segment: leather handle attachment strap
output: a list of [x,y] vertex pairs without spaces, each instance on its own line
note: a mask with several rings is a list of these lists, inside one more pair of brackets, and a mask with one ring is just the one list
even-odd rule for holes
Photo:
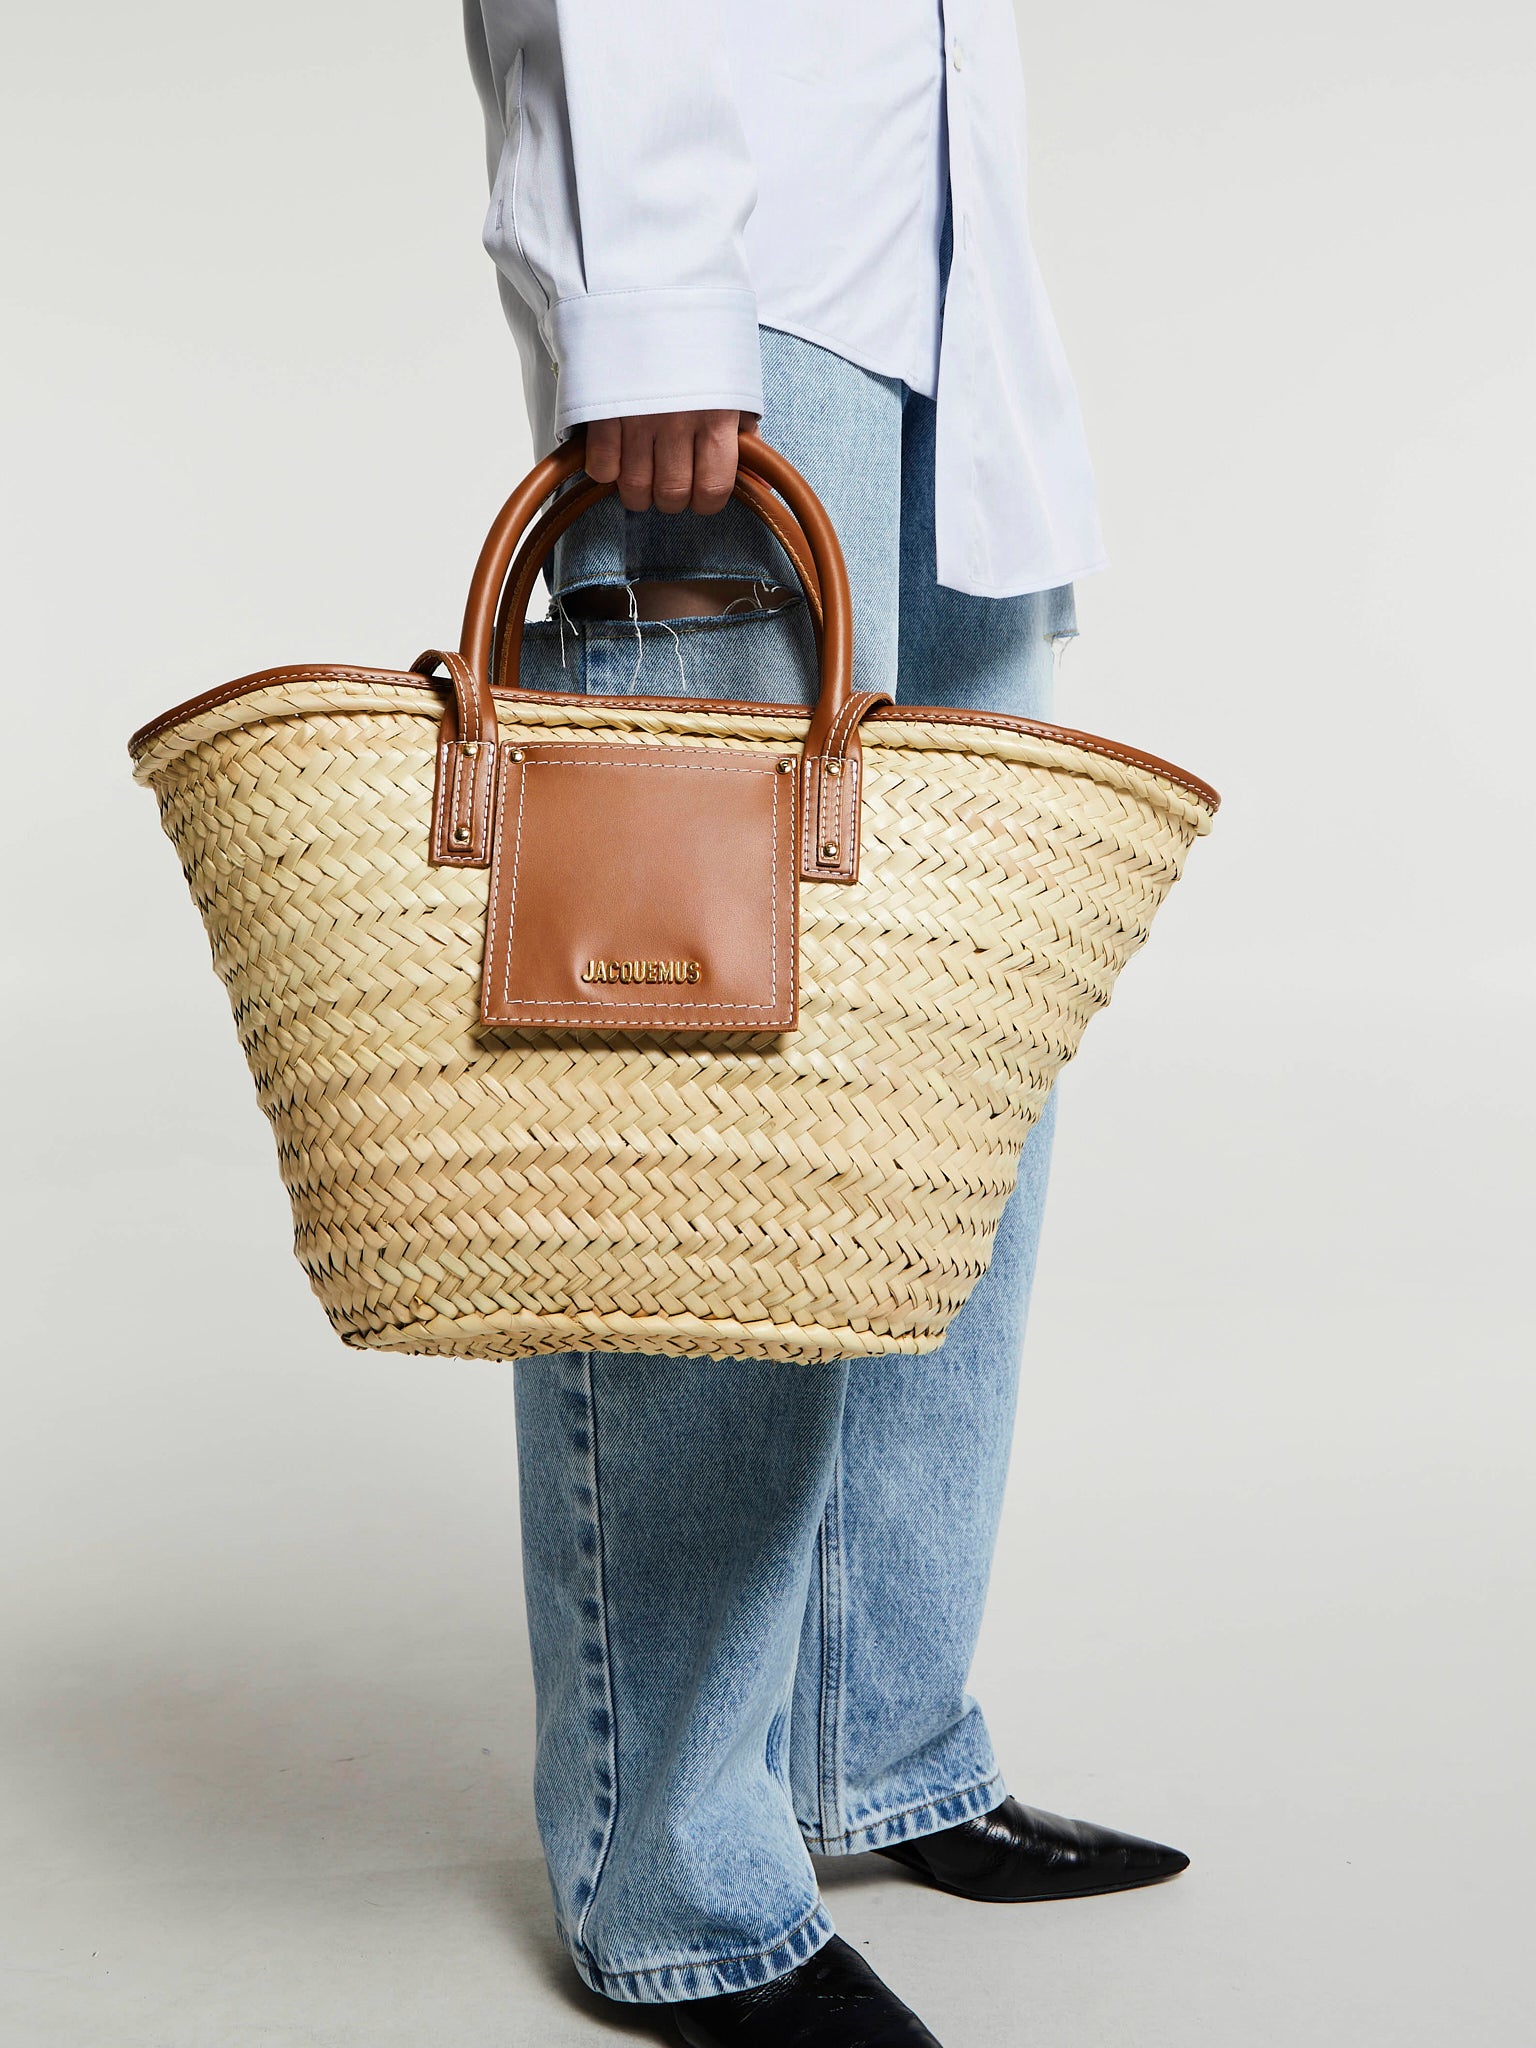
[[[614,487],[593,485],[573,492],[539,516],[550,495],[579,472],[585,444],[573,440],[538,464],[502,507],[477,560],[466,605],[458,656],[431,650],[413,666],[424,675],[445,667],[451,687],[440,740],[431,842],[433,859],[441,864],[486,866],[491,858],[491,791],[496,735],[496,711],[491,685],[493,651],[514,681],[520,623],[538,569],[564,527]],[[829,518],[808,484],[782,455],[754,435],[738,443],[743,499],[764,517],[770,489],[782,499],[791,517],[774,510],[768,522],[800,575],[814,619],[819,610],[820,689],[802,751],[801,879],[849,882],[857,879],[860,771],[859,724],[870,707],[890,700],[888,692],[853,692],[851,598],[844,560]],[[519,544],[532,525],[528,546],[519,555]]]
[[449,676],[453,691],[439,732],[429,856],[433,865],[477,867],[488,866],[491,856],[492,818],[497,746],[495,711],[489,692],[476,689],[474,676],[462,654],[430,648],[412,664],[412,672],[431,678],[441,666]]

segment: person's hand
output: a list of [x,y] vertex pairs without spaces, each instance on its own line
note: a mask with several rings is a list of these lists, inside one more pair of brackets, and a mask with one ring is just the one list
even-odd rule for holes
[[597,482],[617,482],[620,501],[627,510],[637,512],[654,507],[662,512],[714,514],[727,504],[736,478],[739,434],[755,427],[755,417],[732,410],[697,410],[633,416],[588,422],[586,429],[585,471]]

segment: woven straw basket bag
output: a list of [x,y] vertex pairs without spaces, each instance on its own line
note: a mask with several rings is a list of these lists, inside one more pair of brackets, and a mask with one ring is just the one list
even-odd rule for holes
[[408,671],[303,665],[246,676],[155,719],[131,740],[137,779],[151,787],[207,931],[290,1193],[298,1255],[334,1328],[350,1346],[498,1359],[574,1348],[801,1361],[933,1350],[985,1267],[1029,1127],[1217,806],[1213,791],[1180,770],[1105,741],[1006,716],[914,707],[853,690],[847,572],[826,515],[798,472],[761,441],[744,440],[738,493],[773,529],[800,577],[819,641],[822,683],[816,708],[520,691],[519,625],[552,541],[604,488],[578,482],[579,445],[542,462],[502,509],[475,569],[459,653],[425,655]]

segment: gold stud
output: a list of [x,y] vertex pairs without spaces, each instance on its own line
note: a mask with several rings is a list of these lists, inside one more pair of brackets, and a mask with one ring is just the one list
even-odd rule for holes
[[466,825],[460,825],[454,828],[452,835],[453,843],[459,845],[467,844],[470,839],[470,828]]
[[525,759],[524,751],[520,748],[511,748],[509,751],[509,759],[514,762],[521,762]]
[[470,742],[465,745],[464,750],[470,759],[476,759],[479,751],[479,745],[475,742]]
[[792,760],[787,758],[780,758],[777,763],[778,772],[783,773],[788,773],[793,771],[794,764]]
[[825,860],[835,860],[838,855],[838,843],[829,841],[822,844],[821,849],[821,857]]
[[831,760],[826,765],[826,771],[829,777],[840,777],[842,770],[842,763],[838,760]]

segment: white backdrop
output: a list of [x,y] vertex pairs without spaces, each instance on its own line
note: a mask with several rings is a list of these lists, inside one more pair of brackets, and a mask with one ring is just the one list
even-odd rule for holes
[[[1530,1791],[1531,1093],[1532,308],[1529,11],[1512,0],[1301,0],[1284,10],[1086,0],[1020,15],[1033,101],[1034,222],[1096,447],[1115,567],[1084,590],[1060,715],[1183,761],[1221,786],[1228,805],[1068,1081],[1007,1524],[976,1682],[1022,1795],[1181,1842],[1195,1867],[1160,1892],[1005,1914],[937,1899],[863,1866],[828,1875],[834,1911],[947,2042],[1354,2048],[1522,2038]],[[12,209],[3,303],[9,697],[7,1344],[4,1447],[0,2042],[166,2048],[587,2042],[633,2026],[572,1993],[553,1944],[531,1822],[509,1370],[347,1355],[331,1338],[289,1253],[286,1204],[200,929],[122,742],[143,717],[234,674],[295,659],[401,662],[454,632],[472,552],[527,455],[515,361],[478,242],[484,167],[454,6],[80,4],[7,18],[0,137]]]

